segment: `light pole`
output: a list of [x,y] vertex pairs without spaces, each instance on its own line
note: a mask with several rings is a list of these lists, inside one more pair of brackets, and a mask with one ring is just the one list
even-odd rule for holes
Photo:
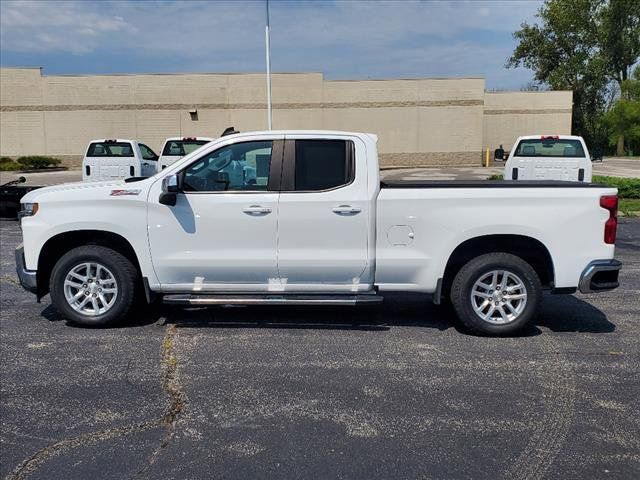
[[265,38],[266,60],[267,93],[267,112],[268,130],[272,130],[272,116],[271,93],[271,82],[270,49],[269,20],[269,0],[266,0],[266,17]]

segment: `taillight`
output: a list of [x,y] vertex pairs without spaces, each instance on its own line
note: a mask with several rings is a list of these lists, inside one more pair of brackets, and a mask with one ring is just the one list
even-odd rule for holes
[[615,244],[617,228],[617,217],[618,199],[617,195],[606,195],[600,197],[600,206],[609,211],[609,218],[605,221],[604,236],[604,242],[607,244]]

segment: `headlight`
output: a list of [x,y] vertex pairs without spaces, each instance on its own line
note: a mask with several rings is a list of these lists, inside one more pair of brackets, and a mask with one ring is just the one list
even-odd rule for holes
[[18,213],[18,217],[20,218],[27,217],[35,215],[38,211],[39,205],[38,203],[23,203],[22,202],[20,211]]

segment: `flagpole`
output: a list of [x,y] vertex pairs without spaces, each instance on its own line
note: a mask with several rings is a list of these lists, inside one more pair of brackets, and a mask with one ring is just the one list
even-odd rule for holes
[[270,53],[270,45],[269,22],[269,0],[266,0],[266,18],[265,37],[266,59],[267,92],[267,112],[268,130],[272,130],[272,116],[271,93],[271,76]]

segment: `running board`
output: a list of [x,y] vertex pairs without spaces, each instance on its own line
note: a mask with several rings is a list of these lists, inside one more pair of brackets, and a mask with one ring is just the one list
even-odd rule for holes
[[200,305],[204,306],[211,305],[302,305],[351,306],[369,304],[377,304],[382,303],[384,297],[374,294],[348,295],[312,295],[290,294],[285,295],[263,294],[238,294],[234,295],[224,294],[168,294],[163,296],[163,302],[168,304],[185,305]]

